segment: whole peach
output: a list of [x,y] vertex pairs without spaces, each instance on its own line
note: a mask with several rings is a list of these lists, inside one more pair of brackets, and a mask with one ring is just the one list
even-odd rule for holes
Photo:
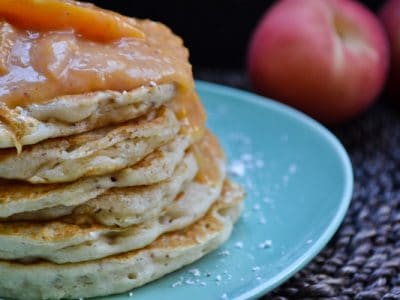
[[379,15],[383,23],[385,28],[388,35],[391,53],[391,61],[389,81],[388,88],[392,95],[400,96],[400,28],[400,0],[388,0],[383,6],[380,11]]
[[261,93],[291,105],[326,123],[335,123],[349,119],[366,109],[377,97],[383,87],[387,72],[389,55],[387,38],[379,21],[372,13],[359,3],[351,0],[283,0],[278,2],[265,14],[255,31],[250,44],[247,60],[248,72],[254,88]]

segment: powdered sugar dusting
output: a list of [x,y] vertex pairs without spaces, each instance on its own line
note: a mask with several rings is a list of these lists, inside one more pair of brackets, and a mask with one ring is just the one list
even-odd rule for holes
[[180,277],[179,281],[174,282],[172,285],[173,288],[175,288],[183,284],[183,277]]
[[231,175],[236,176],[242,177],[244,176],[246,172],[246,168],[244,163],[242,161],[238,160],[233,160],[229,167],[229,171]]
[[269,248],[272,246],[272,241],[270,240],[265,240],[265,241],[258,244],[258,248],[264,249]]
[[197,277],[201,276],[201,271],[200,273],[199,269],[192,269],[187,272],[191,273],[193,276]]
[[264,167],[264,160],[260,158],[255,158],[253,154],[249,153],[244,153],[239,157],[241,158],[232,160],[229,166],[228,171],[231,176],[236,177],[245,177],[247,172],[256,169],[260,169]]
[[218,253],[220,254],[217,255],[224,256],[229,256],[230,255],[230,251],[229,250],[225,250]]
[[261,268],[258,266],[256,266],[252,268],[253,273],[254,272],[256,272],[260,271]]
[[[264,257],[283,250],[277,241],[273,241],[269,235],[270,229],[269,225],[275,223],[279,215],[274,213],[275,209],[279,207],[279,201],[282,201],[282,191],[292,184],[301,173],[301,166],[294,160],[287,160],[277,159],[276,150],[260,152],[256,146],[256,142],[243,132],[229,132],[224,134],[226,144],[223,145],[228,157],[228,175],[245,187],[247,198],[245,202],[245,209],[238,224],[235,228],[233,238],[220,249],[210,255],[212,263],[211,267],[208,260],[206,264],[198,264],[195,268],[187,269],[182,277],[171,286],[176,287],[183,285],[194,286],[206,289],[213,287],[219,288],[221,299],[236,298],[229,294],[232,282],[260,281],[265,280],[265,272],[268,268],[268,264],[263,264],[257,259],[260,255]],[[223,115],[229,113],[229,107],[217,104],[211,113],[211,118],[219,118]],[[284,147],[289,147],[289,135],[284,132],[275,137],[275,141]],[[248,229],[260,230],[257,234],[252,236]],[[260,138],[268,140],[268,136],[260,136]],[[259,232],[263,233],[260,238]]]
[[243,248],[243,242],[239,242],[241,241],[237,242],[236,241],[235,246],[236,248],[241,249]]

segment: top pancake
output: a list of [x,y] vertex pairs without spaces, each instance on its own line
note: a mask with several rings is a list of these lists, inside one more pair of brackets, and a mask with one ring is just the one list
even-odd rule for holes
[[0,103],[0,148],[16,147],[20,152],[23,145],[30,145],[51,138],[73,135],[109,125],[121,123],[144,115],[172,99],[176,94],[176,87],[172,84],[164,84],[157,86],[146,86],[126,92],[104,91],[59,97],[48,103],[38,104],[30,104],[23,108],[19,107],[11,109]]
[[[17,147],[20,152],[22,145],[34,144],[46,139],[75,134],[101,127],[126,121],[137,117],[145,113],[176,96],[190,95],[195,88],[190,64],[188,60],[188,52],[180,38],[175,35],[165,25],[147,20],[139,20],[123,17],[145,34],[144,39],[124,38],[106,42],[97,42],[76,34],[73,30],[36,31],[32,29],[27,30],[19,28],[2,20],[0,26],[0,148]],[[111,13],[103,10],[103,14]]]

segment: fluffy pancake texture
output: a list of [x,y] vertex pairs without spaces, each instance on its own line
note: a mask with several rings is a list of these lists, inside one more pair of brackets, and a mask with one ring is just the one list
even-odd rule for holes
[[39,144],[27,147],[21,154],[16,154],[14,150],[0,150],[0,173],[2,178],[24,180],[35,184],[44,183],[69,182],[84,177],[100,175],[110,173],[136,163],[162,145],[174,138],[178,132],[180,126],[174,114],[170,109],[163,107],[153,114],[119,125],[103,128],[73,136],[49,140]]
[[72,212],[73,208],[101,195],[111,188],[119,188],[137,186],[145,186],[154,184],[166,180],[172,176],[175,168],[185,155],[185,151],[189,145],[189,139],[184,136],[177,136],[174,140],[157,149],[135,165],[114,173],[101,176],[85,178],[68,184],[46,185],[31,185],[24,183],[15,183],[9,188],[4,188],[2,193],[0,189],[0,199],[4,199],[0,204],[0,218],[8,218],[12,220],[44,220],[57,218],[63,216]]
[[6,259],[42,259],[59,263],[77,262],[91,260],[147,246],[161,234],[167,232],[184,228],[192,223],[205,214],[210,206],[217,199],[221,186],[212,189],[207,185],[192,183],[182,190],[183,195],[173,203],[164,207],[164,211],[157,216],[138,224],[126,227],[105,226],[100,224],[82,225],[70,224],[62,220],[44,223],[44,224],[20,222],[20,223],[3,224],[0,228],[0,242],[5,244],[0,253],[0,257]]
[[91,297],[124,292],[153,280],[193,262],[218,247],[229,237],[234,223],[240,215],[242,200],[244,196],[242,189],[230,182],[226,182],[221,195],[218,200],[211,208],[204,217],[186,228],[161,235],[156,240],[146,247],[121,254],[81,263],[58,264],[47,262],[32,262],[0,261],[0,276],[6,276],[0,280],[0,286],[3,296],[19,299],[55,299],[68,298]]
[[[217,156],[210,157],[214,165],[218,166],[218,172],[213,181],[200,182],[194,178],[198,172],[198,166],[193,154],[188,152],[176,168],[172,176],[168,179],[159,183],[149,186],[121,188],[113,189],[77,207],[73,207],[64,218],[46,222],[12,222],[0,223],[0,244],[4,245],[0,252],[0,258],[7,259],[34,259],[39,258],[61,263],[91,260],[101,257],[144,247],[150,243],[161,234],[168,231],[181,229],[189,225],[205,214],[212,204],[220,195],[225,175],[225,161],[223,157]],[[207,142],[207,136],[197,143],[202,144]]]

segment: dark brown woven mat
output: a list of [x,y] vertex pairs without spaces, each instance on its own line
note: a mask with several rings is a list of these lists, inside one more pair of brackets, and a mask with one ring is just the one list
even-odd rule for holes
[[[382,102],[373,108],[361,118],[348,124],[336,127],[331,129],[343,143],[351,158],[354,170],[355,182],[353,199],[348,213],[341,227],[326,248],[304,269],[282,286],[263,298],[266,299],[400,299],[400,111]],[[196,72],[197,78],[221,83],[241,88],[249,87],[242,72],[203,71]]]

